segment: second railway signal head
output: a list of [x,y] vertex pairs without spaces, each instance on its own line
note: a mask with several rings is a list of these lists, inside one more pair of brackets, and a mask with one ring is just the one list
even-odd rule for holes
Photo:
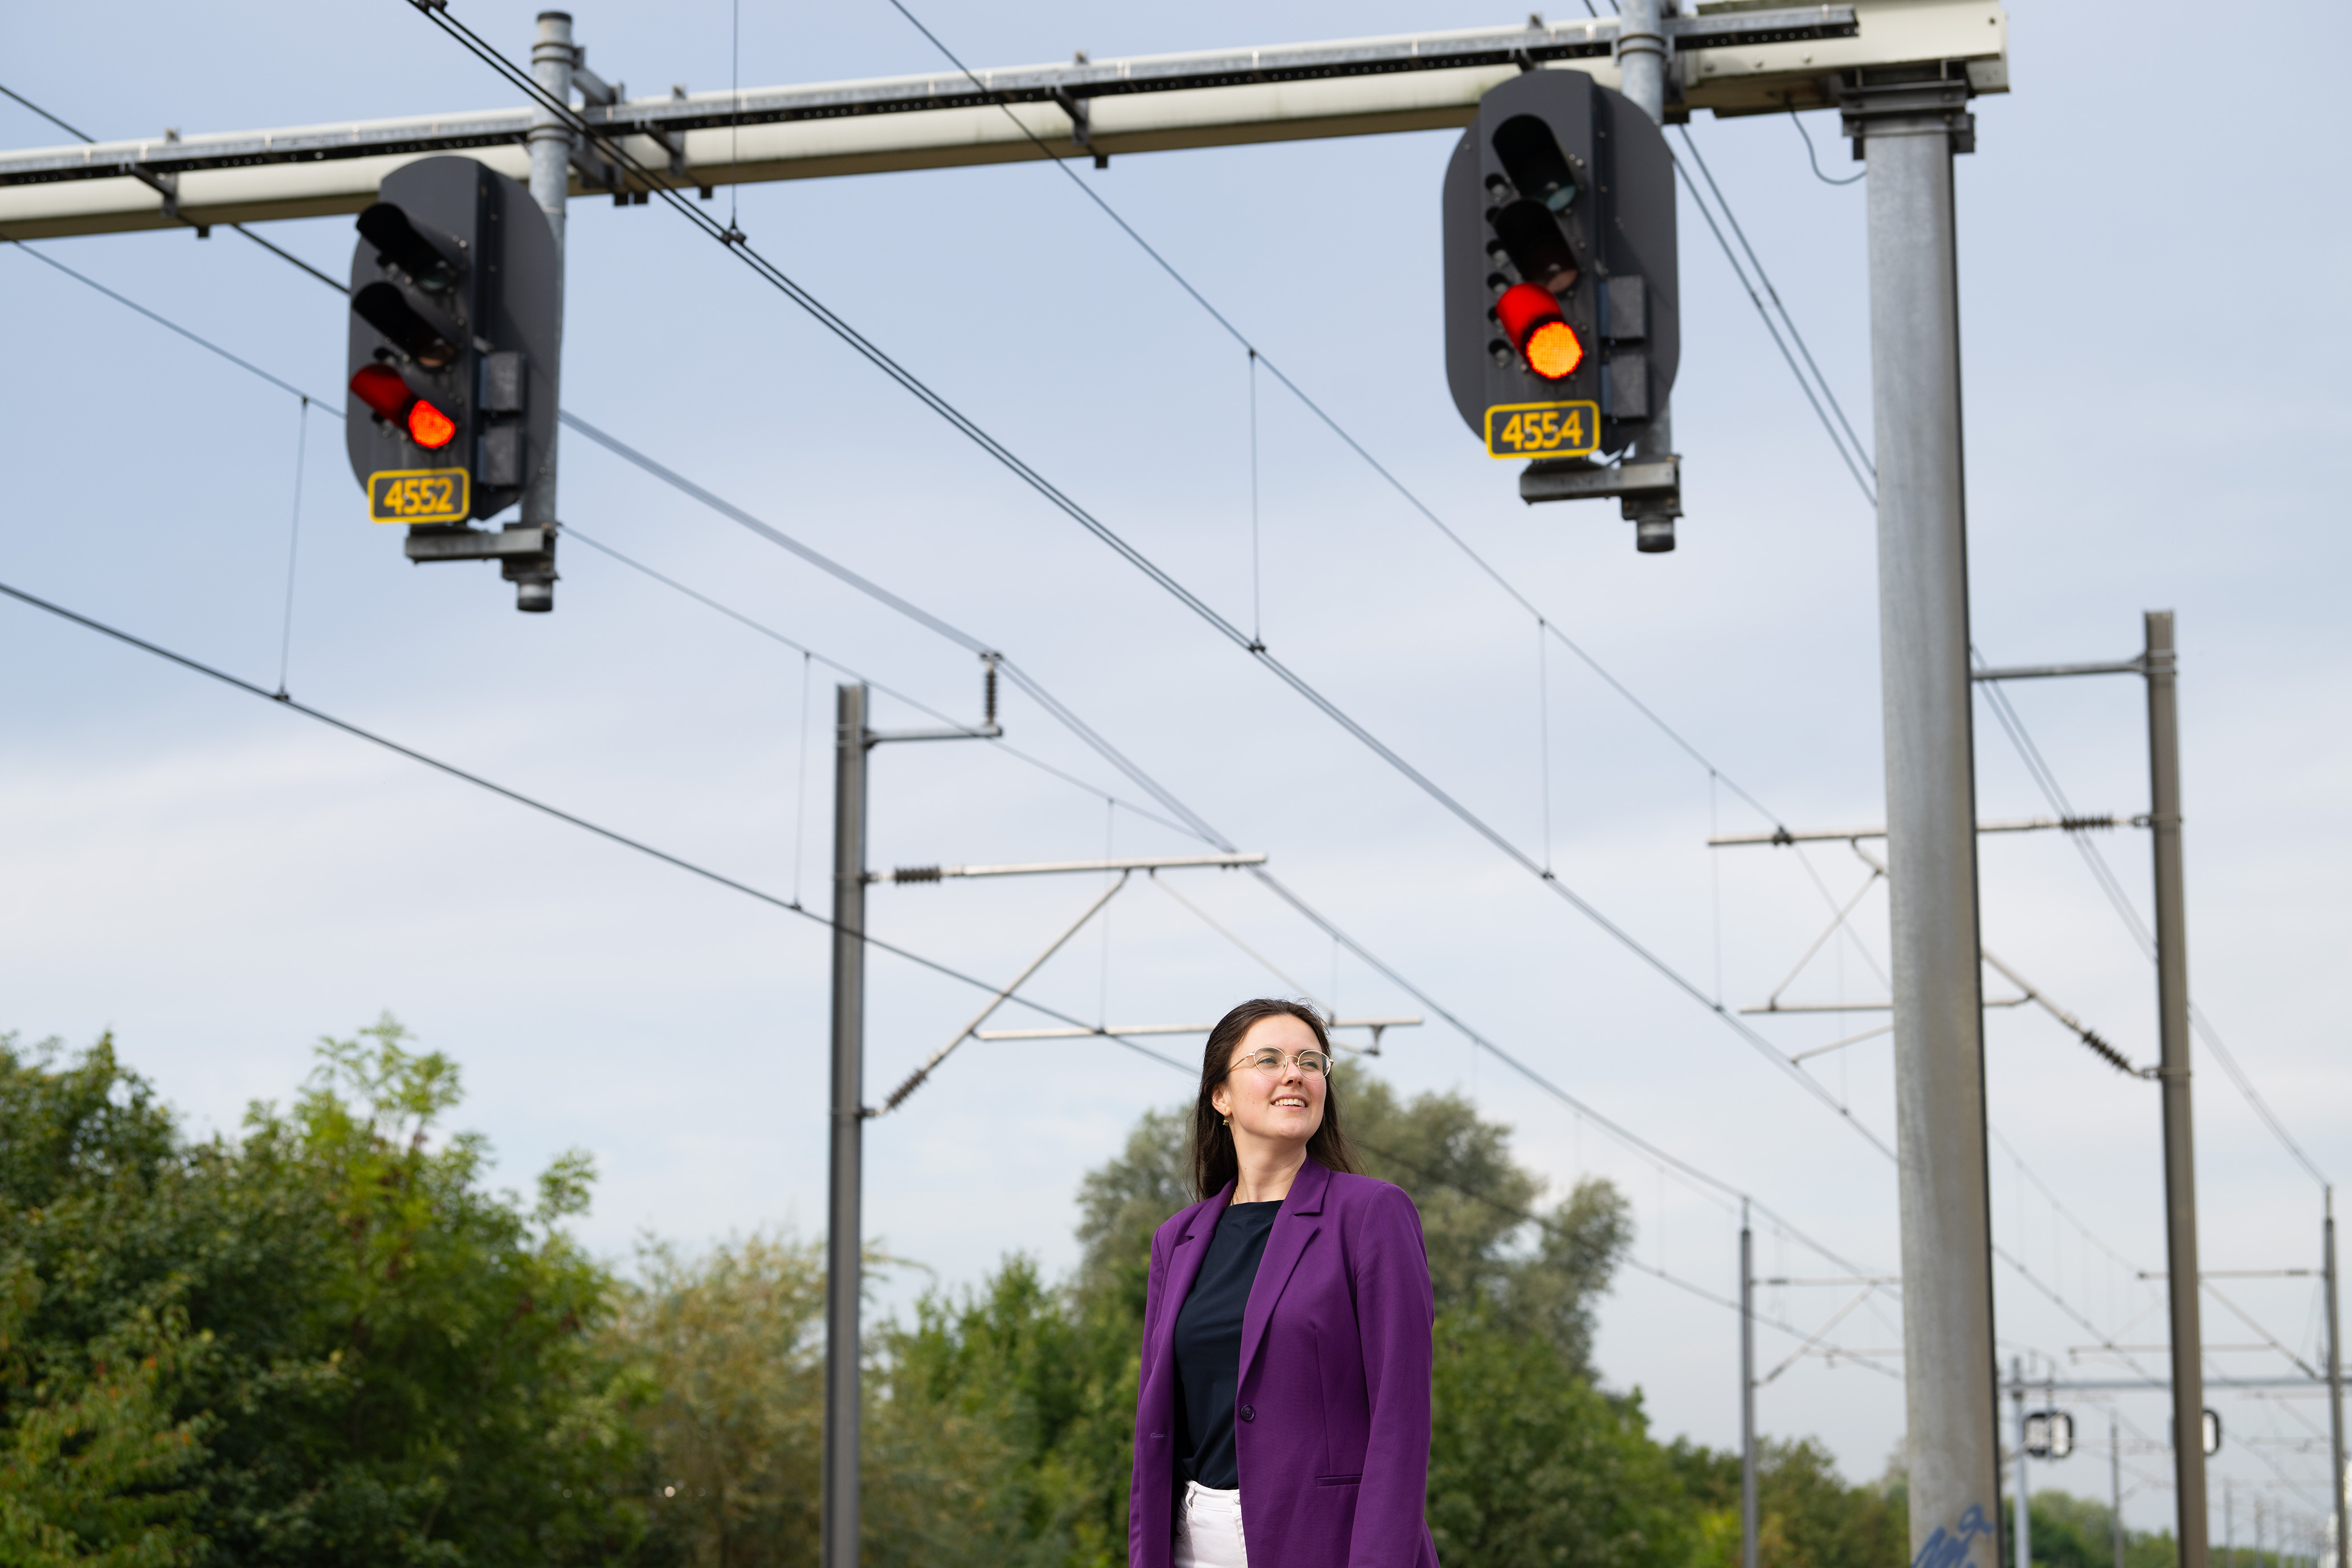
[[1443,194],[1446,366],[1450,389],[1461,415],[1495,458],[1573,458],[1628,447],[1664,405],[1679,358],[1674,172],[1662,132],[1633,103],[1573,69],[1535,69],[1488,91],[1448,165]]
[[347,452],[374,521],[409,524],[413,560],[499,558],[509,578],[525,584],[525,607],[546,607],[552,577],[551,540],[528,552],[465,526],[519,502],[553,447],[561,273],[552,231],[523,186],[469,158],[435,156],[404,165],[383,180],[377,201],[359,215],[352,274],[346,414]]

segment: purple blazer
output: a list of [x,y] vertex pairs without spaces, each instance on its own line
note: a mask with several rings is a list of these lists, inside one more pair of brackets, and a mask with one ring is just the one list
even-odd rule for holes
[[[1367,1177],[1333,1173],[1309,1157],[1276,1213],[1244,1311],[1235,1412],[1244,1535],[1252,1562],[1268,1568],[1436,1568],[1437,1555],[1423,1517],[1431,1427],[1433,1296],[1416,1208],[1402,1188]],[[1142,1343],[1130,1504],[1130,1568],[1170,1568],[1177,1483],[1175,1319],[1200,1270],[1214,1226],[1234,1191],[1231,1183],[1217,1195],[1177,1213],[1154,1235]]]

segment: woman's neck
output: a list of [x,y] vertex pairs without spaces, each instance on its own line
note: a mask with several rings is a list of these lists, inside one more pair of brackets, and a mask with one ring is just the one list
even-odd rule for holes
[[1276,1202],[1285,1198],[1307,1157],[1305,1146],[1248,1138],[1244,1135],[1234,1138],[1238,1171],[1233,1204]]

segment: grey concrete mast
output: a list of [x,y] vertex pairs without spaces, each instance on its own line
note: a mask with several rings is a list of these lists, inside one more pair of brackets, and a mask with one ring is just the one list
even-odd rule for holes
[[2326,1189],[2323,1236],[2323,1260],[2328,1361],[2326,1367],[2329,1413],[2331,1468],[2330,1502],[2333,1523],[2336,1568],[2352,1568],[2352,1539],[2347,1539],[2347,1479],[2343,1404],[2338,1274],[2332,1186]]
[[1756,1391],[1753,1251],[1748,1204],[1743,1199],[1739,1247],[1740,1278],[1741,1473],[1740,1517],[1743,1568],[1759,1568],[1760,1521],[1759,1503],[1755,1408]]
[[1895,1074],[1911,1545],[1914,1558],[1941,1539],[1929,1562],[1988,1568],[1998,1560],[1998,1373],[1994,1347],[1986,1141],[1953,173],[1953,153],[1973,147],[1966,79],[1877,86],[1858,71],[1844,92],[1845,130],[1858,141],[1868,174],[1868,233]]
[[825,1386],[821,1502],[821,1568],[858,1568],[860,1554],[860,1295],[862,1285],[863,1012],[865,954],[867,767],[873,739],[867,724],[867,689],[860,683],[837,687],[835,822],[834,848],[830,1159],[827,1232]]
[[2169,610],[2146,612],[2145,673],[2147,699],[2158,1002],[2159,1063],[2166,1198],[2177,1528],[2180,1568],[2208,1568],[2209,1526],[2203,1432],[2200,1254],[2196,1215],[2189,1000],[2173,615]]

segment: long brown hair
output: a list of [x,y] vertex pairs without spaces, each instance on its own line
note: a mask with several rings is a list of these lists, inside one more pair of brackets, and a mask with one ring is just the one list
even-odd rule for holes
[[[1238,1177],[1238,1160],[1232,1134],[1213,1103],[1213,1091],[1229,1079],[1232,1058],[1250,1028],[1265,1018],[1286,1015],[1307,1024],[1326,1058],[1333,1056],[1324,1021],[1311,1005],[1286,999],[1260,998],[1241,1003],[1227,1013],[1210,1033],[1204,1053],[1202,1081],[1196,1106],[1192,1142],[1193,1179],[1197,1198],[1210,1199]],[[1342,1130],[1335,1080],[1327,1078],[1322,1120],[1307,1143],[1307,1154],[1331,1171],[1354,1173],[1354,1152]]]

